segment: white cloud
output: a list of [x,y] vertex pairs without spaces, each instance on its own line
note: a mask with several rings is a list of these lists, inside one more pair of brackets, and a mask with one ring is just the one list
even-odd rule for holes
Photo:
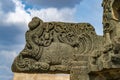
[[15,12],[11,12],[6,16],[8,16],[7,21],[9,23],[18,24],[16,23],[21,23],[26,24],[31,20],[30,15],[26,12],[24,8],[26,6],[24,5],[19,1],[17,0],[13,0],[14,4],[15,2],[16,9],[15,7]]
[[15,8],[15,12],[10,12],[6,15],[6,19],[5,23],[10,24],[17,26],[21,29],[26,29],[27,27],[28,22],[32,19],[31,18],[30,14],[27,13],[24,8],[25,8],[25,4],[24,6],[19,0],[13,0],[14,3],[16,7]]
[[74,14],[76,10],[75,8],[64,8],[59,10],[56,8],[49,8],[45,9],[39,9],[41,10],[30,9],[28,10],[30,13],[32,17],[37,16],[41,18],[42,20],[47,21],[63,21],[67,22],[70,21],[74,21],[73,17],[74,19]]
[[76,9],[74,8],[64,8],[60,9],[54,8],[38,9],[40,10],[31,9],[25,10],[25,6],[27,5],[21,4],[23,3],[19,0],[13,0],[13,1],[15,5],[15,11],[13,12],[6,13],[2,13],[2,11],[0,11],[1,14],[0,15],[4,17],[3,18],[1,22],[3,22],[3,24],[9,26],[9,25],[13,25],[24,31],[27,29],[27,26],[32,17],[37,16],[41,18],[42,20],[47,21],[61,21],[70,22],[74,21],[74,15],[76,11]]
[[25,24],[27,25],[29,21],[30,21],[32,17],[37,16],[44,20],[45,21],[68,21],[66,22],[70,21],[74,21],[73,17],[74,19],[74,14],[76,11],[76,9],[74,8],[63,8],[59,10],[56,8],[49,8],[36,10],[34,9],[28,9],[26,12],[25,7],[24,3],[23,5],[19,0],[13,0],[14,4],[15,2],[16,9],[15,7],[15,12],[11,12],[6,15],[7,16],[6,23],[11,24],[17,24],[15,25],[20,24]]

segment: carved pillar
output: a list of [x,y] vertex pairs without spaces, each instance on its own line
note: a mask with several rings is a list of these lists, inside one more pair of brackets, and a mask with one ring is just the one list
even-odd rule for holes
[[[119,33],[120,35],[120,1],[118,0],[103,0],[102,7],[103,5],[103,24],[104,32],[104,36],[106,36],[106,30],[109,30],[107,31],[110,35],[110,39],[112,40],[115,36],[120,36]],[[107,27],[106,25],[107,23]]]
[[110,33],[106,32],[105,35],[106,44],[107,43],[109,44],[112,43],[110,37]]

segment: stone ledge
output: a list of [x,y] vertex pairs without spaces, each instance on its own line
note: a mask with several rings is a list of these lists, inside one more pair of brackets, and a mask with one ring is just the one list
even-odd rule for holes
[[21,73],[14,73],[14,75],[13,80],[70,80],[70,75],[68,74],[35,74]]

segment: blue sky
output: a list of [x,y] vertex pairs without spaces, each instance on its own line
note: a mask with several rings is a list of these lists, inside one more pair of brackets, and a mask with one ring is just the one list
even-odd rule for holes
[[0,80],[12,80],[13,74],[11,71],[11,65],[14,59],[24,47],[25,45],[25,32],[26,32],[28,28],[27,26],[28,22],[32,19],[32,17],[36,16],[40,17],[43,21],[55,21],[74,22],[85,22],[90,23],[94,26],[97,33],[97,34],[101,35],[103,34],[102,23],[102,8],[101,6],[102,0],[0,0]]

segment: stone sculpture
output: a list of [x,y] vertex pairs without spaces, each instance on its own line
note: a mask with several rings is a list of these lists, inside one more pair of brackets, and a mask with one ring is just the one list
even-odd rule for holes
[[94,28],[91,24],[87,23],[75,23],[55,22],[44,22],[40,19],[38,17],[34,17],[30,23],[28,24],[29,29],[26,33],[26,43],[25,47],[15,59],[12,66],[12,70],[13,72],[34,73],[66,73],[70,74],[70,80],[120,80],[120,28],[120,5],[120,1],[118,0],[103,0],[103,1],[102,5],[104,9],[103,14],[103,21],[104,35],[102,36],[97,35]]

